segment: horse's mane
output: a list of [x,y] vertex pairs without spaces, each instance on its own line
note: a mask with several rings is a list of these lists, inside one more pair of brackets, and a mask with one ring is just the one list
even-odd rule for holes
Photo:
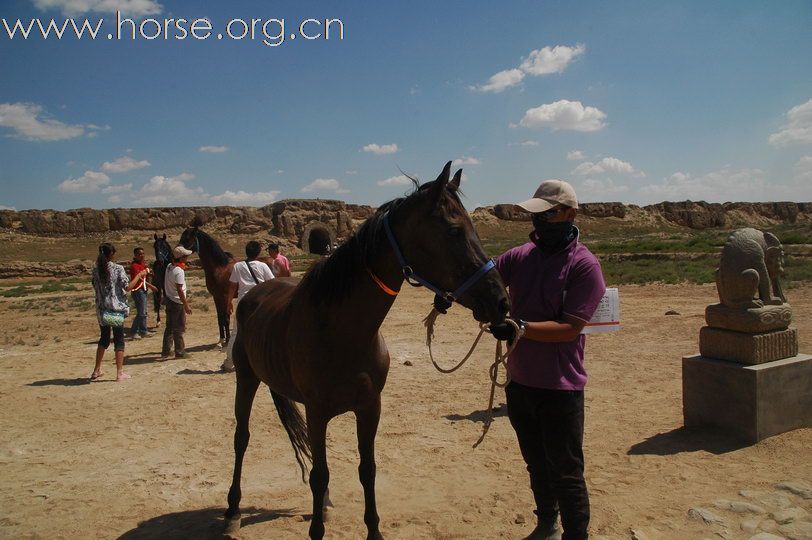
[[219,244],[215,239],[205,232],[198,228],[196,232],[199,243],[207,245],[211,252],[213,260],[218,264],[222,266],[228,265],[233,258],[221,248]]
[[409,177],[414,184],[414,190],[406,196],[389,201],[380,206],[373,215],[366,220],[352,236],[335,250],[330,256],[315,263],[302,279],[300,287],[307,290],[312,301],[317,304],[338,301],[349,296],[353,285],[353,280],[359,268],[363,270],[367,267],[371,252],[386,236],[383,219],[386,212],[398,208],[408,198],[425,188],[428,184],[421,186],[416,179]]

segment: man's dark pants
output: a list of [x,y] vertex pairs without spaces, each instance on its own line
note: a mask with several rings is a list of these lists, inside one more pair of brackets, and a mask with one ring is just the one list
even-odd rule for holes
[[584,475],[583,439],[584,423],[584,391],[549,390],[533,388],[511,382],[506,389],[509,418],[518,438],[520,449],[528,468],[540,524],[553,524],[560,509],[564,540],[587,538],[589,518],[589,500]]
[[183,355],[185,351],[184,335],[186,323],[186,314],[183,305],[167,298],[165,299],[166,313],[166,325],[163,338],[162,356],[169,356],[173,339],[175,348],[175,356]]

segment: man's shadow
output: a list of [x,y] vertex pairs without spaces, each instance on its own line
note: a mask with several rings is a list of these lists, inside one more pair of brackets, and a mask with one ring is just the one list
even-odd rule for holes
[[[140,522],[137,527],[121,535],[118,540],[159,539],[199,539],[203,540],[224,538],[225,525],[224,514],[225,508],[212,507],[203,509],[176,512],[162,515]],[[279,518],[292,517],[300,514],[291,509],[270,510],[253,507],[241,509],[242,518],[241,527],[272,521]]]

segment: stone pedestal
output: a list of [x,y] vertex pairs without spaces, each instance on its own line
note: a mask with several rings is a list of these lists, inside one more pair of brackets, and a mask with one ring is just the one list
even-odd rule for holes
[[720,304],[706,306],[705,317],[708,326],[741,332],[754,333],[760,333],[788,328],[792,321],[792,310],[789,304],[785,303],[746,309],[736,309]]
[[688,426],[712,425],[731,432],[753,444],[765,438],[798,428],[812,427],[812,356],[800,354],[791,358],[754,365],[747,365],[695,355],[683,357],[682,373],[683,379],[683,402],[684,424]]
[[793,328],[756,334],[739,332],[706,326],[701,329],[699,343],[701,355],[705,357],[738,362],[751,365],[764,363],[796,356],[798,352],[797,331]]

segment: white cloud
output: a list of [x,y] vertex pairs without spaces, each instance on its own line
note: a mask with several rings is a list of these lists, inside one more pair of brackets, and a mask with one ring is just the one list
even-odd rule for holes
[[640,194],[649,202],[688,200],[716,202],[734,201],[760,201],[783,200],[794,198],[792,190],[785,185],[768,184],[763,170],[746,168],[735,170],[727,166],[722,169],[697,176],[690,173],[679,171],[664,179],[662,183],[646,185],[640,188]]
[[463,156],[452,161],[452,166],[458,166],[462,165],[463,166],[478,165],[481,163],[479,159],[475,157],[471,156]]
[[201,146],[199,149],[199,152],[208,153],[222,153],[227,152],[229,148],[226,146],[216,146],[209,145],[205,146]]
[[126,194],[134,204],[141,206],[209,205],[261,206],[274,202],[281,191],[258,192],[252,193],[241,190],[234,191],[228,190],[218,195],[211,195],[202,188],[189,185],[190,181],[196,177],[192,174],[185,172],[173,177],[158,175],[154,176],[138,190],[133,192],[131,183],[119,185],[111,185],[103,189],[102,193],[109,194],[108,202],[112,204],[120,204]]
[[790,109],[786,114],[788,122],[780,131],[769,136],[769,143],[777,147],[786,146],[794,143],[807,144],[812,143],[812,98],[806,102]]
[[563,72],[570,62],[585,52],[585,45],[578,44],[573,47],[562,45],[551,47],[547,46],[541,49],[532,51],[520,66],[521,70],[529,75],[533,75],[537,76]]
[[28,103],[0,103],[0,126],[12,129],[15,137],[31,141],[55,141],[72,139],[82,136],[85,132],[86,127],[81,125],[70,125],[43,115],[43,108],[39,105]]
[[90,193],[98,190],[105,185],[109,184],[110,180],[109,176],[101,172],[88,170],[80,178],[69,178],[60,183],[57,188],[60,192],[67,193]]
[[209,196],[201,187],[194,188],[187,186],[186,182],[194,178],[193,174],[184,172],[174,177],[168,177],[160,175],[154,176],[135,194],[135,202],[149,206],[166,206],[184,204],[204,204],[208,202]]
[[526,140],[522,142],[521,141],[520,146],[525,147],[535,147],[540,145],[540,142],[536,140]]
[[578,190],[579,198],[582,202],[607,202],[617,200],[619,195],[629,192],[630,188],[626,185],[616,185],[612,179],[586,179],[581,184]]
[[567,160],[572,161],[582,161],[586,159],[586,157],[582,151],[578,150],[574,150],[567,153]]
[[797,183],[803,183],[808,185],[812,185],[812,156],[803,156],[794,166],[796,173],[794,180]]
[[518,84],[523,80],[525,73],[519,69],[515,68],[501,71],[491,76],[485,84],[472,86],[470,89],[481,92],[488,92],[499,93],[506,89]]
[[285,171],[282,169],[278,169],[277,168],[276,173],[280,175],[284,173]]
[[342,188],[339,181],[331,178],[327,179],[322,178],[318,178],[301,189],[301,192],[307,193],[316,192],[331,191],[338,194],[349,193],[349,190]]
[[499,93],[522,82],[526,75],[537,76],[563,72],[570,62],[585,52],[585,45],[578,44],[573,47],[562,45],[551,47],[547,46],[541,49],[534,50],[529,53],[528,57],[524,59],[518,68],[505,69],[491,76],[485,84],[471,86],[468,88],[475,91]]
[[123,156],[111,162],[104,162],[102,165],[102,170],[109,173],[123,173],[143,168],[150,166],[150,163],[146,160],[137,161],[129,156]]
[[5,210],[16,211],[16,208],[11,206],[1,205],[0,206],[0,210]]
[[585,107],[578,101],[560,100],[553,103],[545,104],[535,108],[528,109],[520,122],[521,127],[532,128],[540,128],[547,127],[554,130],[570,130],[586,132],[597,131],[605,127],[604,121],[606,114],[594,107],[589,106]]
[[42,11],[59,10],[67,17],[93,12],[100,13],[114,13],[119,10],[125,15],[136,16],[155,15],[161,13],[162,7],[156,0],[33,0],[33,4]]
[[347,175],[351,175],[349,176],[355,175],[359,172],[356,170],[346,170],[345,173]]
[[127,184],[114,185],[110,185],[102,189],[102,193],[107,194],[118,194],[125,193],[131,191],[133,184],[131,183],[125,183]]
[[646,175],[643,172],[635,168],[629,163],[613,157],[606,157],[595,163],[588,161],[579,164],[571,173],[582,176],[593,175],[597,175],[609,173],[618,173],[631,175],[637,177],[642,177]]
[[271,203],[275,201],[280,192],[279,190],[275,190],[268,192],[262,192],[250,193],[240,190],[236,192],[228,190],[222,194],[210,197],[210,203],[217,205],[244,206],[263,206]]
[[386,179],[378,181],[377,184],[379,186],[400,186],[413,185],[413,183],[407,176],[400,174],[402,175],[393,176]]
[[392,154],[397,152],[398,148],[397,144],[387,144],[381,145],[374,143],[365,145],[362,149],[363,152],[367,152],[372,153],[379,155]]

